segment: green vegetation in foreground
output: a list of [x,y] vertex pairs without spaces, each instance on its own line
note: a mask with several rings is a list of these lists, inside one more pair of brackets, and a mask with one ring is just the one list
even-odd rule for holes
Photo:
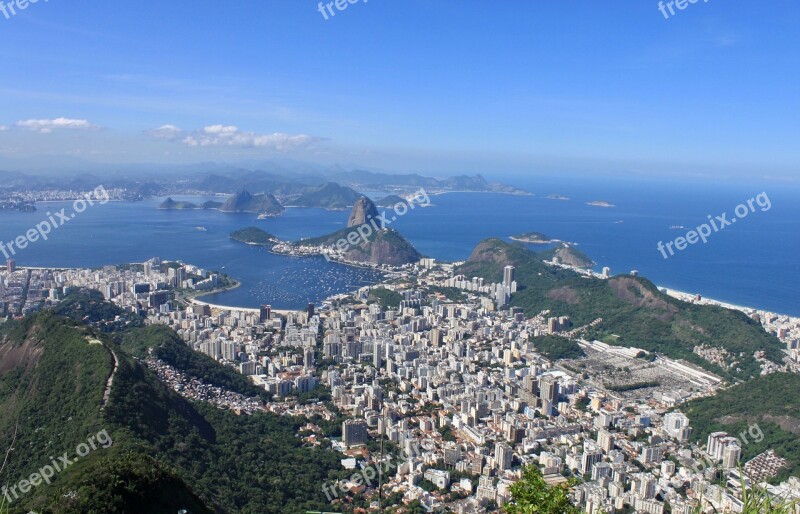
[[[341,473],[340,456],[329,450],[308,447],[295,435],[306,420],[262,414],[243,416],[202,403],[188,402],[167,387],[133,355],[143,356],[150,350],[207,383],[215,383],[246,392],[244,378],[212,361],[196,358],[167,327],[126,327],[112,333],[101,333],[98,329],[47,311],[0,325],[0,437],[3,454],[11,445],[24,451],[13,451],[0,477],[2,483],[15,484],[50,462],[50,456],[71,452],[89,437],[106,429],[114,443],[109,449],[99,448],[55,477],[52,485],[41,484],[10,506],[9,513],[46,512],[57,514],[99,512],[173,514],[182,508],[196,514],[216,512],[269,513],[301,513],[310,510],[326,510],[328,503],[319,485]],[[115,351],[120,361],[107,406],[101,410],[103,391],[115,365],[110,349]],[[101,315],[88,308],[88,319],[102,319]],[[98,311],[113,313],[109,306],[95,305]],[[105,344],[88,344],[96,338]]]
[[577,342],[563,337],[548,335],[549,336],[534,337],[529,340],[535,344],[536,351],[553,361],[563,359],[578,359],[586,355]]
[[547,485],[540,470],[535,466],[528,466],[523,471],[522,478],[511,486],[512,499],[510,503],[504,506],[504,513],[509,514],[579,514],[580,510],[571,503],[569,497],[570,483],[554,486]]
[[[719,392],[716,396],[692,401],[685,410],[694,430],[693,439],[704,445],[709,434],[716,431],[726,432],[736,437],[743,433],[748,440],[748,444],[742,444],[742,457],[743,463],[769,449],[773,449],[777,455],[788,460],[788,467],[783,469],[775,481],[785,480],[791,475],[800,476],[800,410],[800,399],[797,394],[800,389],[800,374],[776,373],[764,376]],[[759,442],[758,430],[754,430],[755,437],[748,433],[748,428],[757,424],[764,438]]]
[[275,236],[259,228],[253,227],[243,228],[230,234],[230,238],[236,241],[248,244],[263,246],[269,246],[275,243],[277,239]]
[[[489,239],[478,245],[467,263],[458,268],[458,272],[469,277],[478,276],[493,282],[501,282],[504,265],[516,265],[516,279],[522,289],[512,297],[511,306],[522,307],[529,317],[549,309],[553,314],[569,316],[575,326],[585,325],[601,317],[604,321],[586,333],[586,337],[600,340],[616,334],[615,345],[635,347],[691,362],[728,379],[746,379],[760,375],[760,366],[752,354],[762,349],[770,360],[781,363],[783,346],[778,339],[764,331],[760,324],[740,312],[712,306],[701,306],[685,303],[661,293],[654,284],[642,277],[618,276],[607,280],[588,278],[570,270],[557,268],[543,264],[541,256],[520,245],[512,245],[498,239]],[[725,370],[693,354],[693,347],[701,344],[724,348],[740,361],[736,369]]]

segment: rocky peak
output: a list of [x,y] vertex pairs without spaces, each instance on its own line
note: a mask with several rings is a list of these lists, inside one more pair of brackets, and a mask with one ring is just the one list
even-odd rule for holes
[[360,226],[379,216],[378,210],[373,201],[365,196],[362,196],[355,202],[348,220],[348,227]]

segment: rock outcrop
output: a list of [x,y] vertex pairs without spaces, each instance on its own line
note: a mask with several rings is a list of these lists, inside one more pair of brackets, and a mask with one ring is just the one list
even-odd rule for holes
[[348,227],[353,227],[362,225],[369,222],[373,219],[376,219],[376,223],[378,223],[377,217],[380,215],[374,202],[365,196],[361,196],[356,202],[352,210],[348,220]]

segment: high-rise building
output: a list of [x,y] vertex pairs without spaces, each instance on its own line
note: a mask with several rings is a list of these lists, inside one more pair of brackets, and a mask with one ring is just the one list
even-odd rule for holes
[[511,468],[513,454],[512,449],[508,444],[504,442],[500,442],[495,445],[495,460],[497,464],[498,469],[502,470],[506,470]]
[[510,288],[513,281],[514,281],[515,271],[515,266],[507,266],[504,268],[504,272],[503,285],[504,285]]
[[260,322],[263,323],[271,319],[271,305],[261,305],[260,310]]
[[16,264],[15,260],[9,258],[6,262],[6,270],[8,273],[12,273],[16,271]]
[[692,431],[690,426],[688,417],[679,412],[673,412],[665,415],[663,419],[663,429],[667,434],[680,442],[684,442],[688,440],[691,435]]
[[151,308],[158,309],[169,302],[169,295],[168,291],[156,291],[158,292],[151,293],[149,299],[149,304]]
[[304,352],[304,367],[309,368],[313,368],[316,362],[314,348],[306,348]]
[[592,451],[590,450],[583,453],[581,460],[581,466],[580,470],[582,474],[591,473],[594,465],[601,462],[603,457],[602,453],[597,451]]
[[540,399],[553,403],[558,397],[558,381],[556,377],[552,375],[545,375],[541,377],[539,384],[540,392]]
[[598,445],[604,452],[608,453],[613,449],[614,443],[614,438],[612,434],[606,430],[601,429],[598,433],[597,441]]
[[366,443],[368,439],[368,428],[365,420],[359,420],[351,419],[343,422],[342,430],[343,442],[346,447],[349,447]]
[[738,464],[741,457],[741,447],[736,443],[732,443],[725,447],[723,455],[722,463],[722,467],[726,469],[736,468]]

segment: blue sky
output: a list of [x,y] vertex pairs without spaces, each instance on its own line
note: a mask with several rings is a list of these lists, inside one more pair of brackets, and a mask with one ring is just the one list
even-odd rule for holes
[[361,0],[326,21],[311,0],[123,2],[119,0],[40,0],[7,19],[0,12],[0,167],[21,166],[48,156],[67,156],[107,163],[140,162],[177,163],[279,158],[434,174],[465,172],[544,173],[563,170],[590,173],[739,174],[800,179],[800,6],[792,1],[701,0],[665,20],[654,0],[628,0],[612,2],[425,0]]

